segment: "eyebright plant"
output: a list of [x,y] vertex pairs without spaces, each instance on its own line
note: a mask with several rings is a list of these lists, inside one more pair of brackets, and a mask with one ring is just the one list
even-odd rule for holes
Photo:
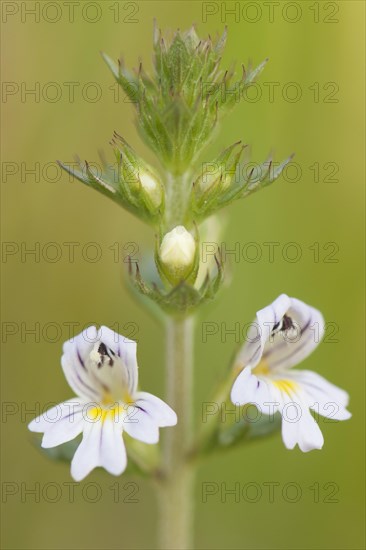
[[[155,250],[151,251],[157,268],[154,280],[150,282],[137,263],[129,265],[129,287],[142,305],[159,312],[166,328],[166,402],[138,389],[136,343],[104,327],[91,327],[64,344],[61,362],[65,376],[76,397],[54,407],[29,423],[30,431],[43,433],[42,449],[56,448],[52,458],[72,455],[71,474],[77,482],[99,466],[115,476],[126,470],[154,478],[159,498],[159,548],[192,548],[192,508],[194,473],[197,462],[218,451],[241,446],[282,429],[282,439],[287,450],[298,446],[304,452],[322,448],[325,440],[313,413],[338,420],[349,419],[347,393],[313,372],[293,368],[315,350],[323,334],[324,321],[320,311],[283,293],[270,305],[258,311],[247,338],[210,400],[220,405],[230,400],[244,411],[254,404],[261,420],[251,422],[244,413],[239,422],[222,423],[219,415],[211,415],[209,422],[193,421],[193,339],[196,310],[216,298],[225,278],[224,263],[218,252],[213,266],[201,261],[200,246],[202,240],[215,242],[222,227],[222,218],[216,214],[236,200],[245,198],[276,181],[291,157],[274,167],[271,158],[265,160],[256,172],[246,170],[249,160],[247,144],[237,141],[201,165],[205,149],[213,139],[222,119],[236,104],[233,88],[242,91],[259,77],[267,59],[254,68],[242,66],[239,71],[221,67],[227,34],[226,29],[221,37],[200,39],[194,28],[165,37],[155,25],[153,72],[146,71],[141,62],[135,70],[127,69],[122,59],[115,63],[107,54],[103,56],[114,77],[134,106],[137,128],[143,141],[156,154],[159,170],[149,165],[119,133],[114,132],[111,142],[114,162],[103,161],[103,170],[95,169],[95,163],[78,161],[79,169],[60,163],[62,167],[87,186],[97,190],[151,226],[156,238]],[[161,448],[159,444],[159,428],[167,427]],[[82,434],[81,443],[73,441]],[[315,338],[314,325],[320,337]]]

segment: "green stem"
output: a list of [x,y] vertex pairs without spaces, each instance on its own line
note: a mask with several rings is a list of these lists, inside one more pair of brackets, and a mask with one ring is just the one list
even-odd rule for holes
[[192,465],[187,462],[187,453],[192,441],[193,371],[193,317],[187,318],[168,318],[166,328],[166,378],[167,382],[166,395],[166,401],[176,411],[178,418],[178,425],[167,430],[163,444],[163,466],[164,476],[160,485],[159,549],[174,549],[185,550],[193,548],[193,509],[194,471]]
[[[220,422],[221,417],[219,411],[217,414],[209,415],[205,422],[201,424],[198,434],[189,454],[191,460],[196,461],[204,456],[205,451],[216,431]],[[234,367],[230,369],[227,376],[221,382],[216,389],[209,403],[217,405],[217,411],[221,410],[221,408],[228,400],[232,385],[242,368],[234,364]]]
[[184,225],[187,223],[189,216],[188,206],[192,188],[190,184],[190,174],[188,171],[180,175],[174,175],[170,173],[166,173],[166,182],[165,215],[165,232],[172,230],[176,225]]

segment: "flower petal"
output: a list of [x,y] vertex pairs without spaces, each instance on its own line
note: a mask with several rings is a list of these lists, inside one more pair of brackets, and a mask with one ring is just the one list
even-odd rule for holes
[[[283,404],[281,408],[282,422],[282,435],[285,446],[289,449],[293,449],[297,443],[301,451],[306,452],[316,449],[321,449],[324,443],[324,439],[321,431],[317,423],[312,416],[309,410],[305,395],[302,387],[296,385],[287,390],[283,389],[281,392],[283,400]],[[286,388],[285,384],[282,388]]]
[[101,397],[101,388],[90,375],[86,366],[91,352],[97,340],[98,334],[96,327],[92,326],[86,329],[79,334],[64,343],[63,348],[63,355],[61,359],[61,364],[66,378],[70,386],[78,396],[93,400],[99,400]]
[[106,394],[119,398],[125,394],[133,394],[136,390],[138,378],[137,372],[136,343],[116,333],[103,325],[98,331],[94,325],[86,329],[69,341],[65,342],[63,349],[64,353],[61,361],[65,375],[70,385],[78,395],[94,401],[101,401]]
[[147,411],[141,407],[131,405],[128,409],[123,422],[123,428],[130,436],[145,443],[152,444],[156,444],[159,440],[159,432],[158,425],[155,419],[151,417]]
[[72,416],[64,418],[56,423],[48,430],[44,434],[41,446],[44,448],[49,448],[57,446],[72,440],[80,434],[83,430],[85,425],[85,421],[83,417],[82,411],[80,411]]
[[137,347],[136,342],[116,333],[107,327],[103,325],[100,329],[99,334],[101,341],[107,345],[121,360],[118,364],[124,370],[123,374],[124,378],[127,378],[129,393],[134,394],[136,390],[138,381],[138,368],[136,355]]
[[290,298],[290,306],[285,313],[292,320],[294,325],[293,334],[288,331],[281,332],[272,337],[270,342],[266,344],[263,355],[263,359],[270,369],[282,368],[280,369],[290,368],[304,360],[307,356],[311,354],[321,341],[324,333],[324,320],[322,314],[314,308],[294,298]]
[[298,371],[294,370],[287,374],[288,376],[302,386],[303,390],[306,394],[309,407],[316,412],[323,416],[336,420],[346,420],[351,417],[351,413],[346,408],[349,401],[349,396],[347,392],[328,381],[318,374],[311,371],[305,370]]
[[265,346],[269,339],[274,326],[279,323],[291,305],[291,300],[287,295],[282,294],[270,305],[258,311],[256,315],[256,318],[250,326],[246,336],[246,340],[236,359],[236,364],[243,366],[250,366],[255,367],[261,360]]
[[116,476],[122,474],[127,465],[127,460],[126,451],[122,436],[122,426],[120,422],[116,422],[111,418],[109,418],[104,421],[101,436],[102,438],[100,452],[100,465],[104,467],[109,473]]
[[61,403],[49,409],[36,418],[31,421],[28,426],[29,430],[33,432],[43,433],[49,430],[59,422],[64,419],[74,417],[79,414],[87,403],[85,400],[74,398]]
[[256,377],[252,373],[252,367],[245,367],[240,373],[236,379],[233,385],[231,392],[231,400],[234,404],[243,405],[251,401],[256,384]]
[[263,377],[258,377],[253,374],[251,367],[247,367],[238,376],[233,385],[231,392],[231,401],[235,404],[243,405],[250,403],[254,404],[263,414],[271,415],[277,410],[280,403],[276,401],[271,383]]
[[108,472],[114,475],[119,475],[126,469],[127,460],[125,448],[122,437],[122,432],[121,423],[115,422],[112,416],[103,420],[99,420],[95,422],[86,421],[82,441],[76,451],[71,463],[71,474],[75,481],[80,481],[86,477],[93,469],[100,466],[105,468]]
[[100,465],[100,443],[102,427],[102,421],[92,422],[86,422],[83,434],[83,438],[75,453],[71,463],[71,474],[75,481],[80,481],[86,477],[93,469]]
[[301,418],[298,425],[298,444],[301,451],[306,452],[317,449],[321,449],[324,443],[324,439],[321,431],[317,423],[308,410],[305,409]]
[[282,433],[282,437],[285,447],[290,450],[294,449],[298,441],[298,424],[295,422],[291,422],[282,420],[282,424],[281,429]]
[[145,392],[137,392],[135,395],[135,404],[140,408],[144,409],[157,424],[160,427],[164,427],[173,426],[177,424],[177,417],[176,413],[172,410],[170,406],[166,404],[163,400],[149,393]]

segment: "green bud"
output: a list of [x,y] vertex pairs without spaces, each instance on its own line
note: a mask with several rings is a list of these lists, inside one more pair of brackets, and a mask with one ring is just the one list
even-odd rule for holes
[[222,152],[218,158],[211,162],[203,164],[201,172],[195,180],[193,185],[192,204],[195,221],[202,221],[237,199],[244,198],[257,191],[269,185],[275,181],[292,158],[292,155],[276,167],[271,158],[249,171],[246,167],[247,159],[243,160],[243,153],[246,147],[237,142]]
[[131,201],[142,201],[143,207],[149,211],[152,215],[161,214],[164,206],[164,188],[159,177],[152,167],[147,164],[143,159],[139,157],[133,149],[124,139],[115,132],[114,137],[111,143],[114,149],[121,178],[122,185],[124,185],[126,193],[131,195]]
[[[239,141],[224,151],[215,161],[207,163],[203,163],[201,173],[194,183],[194,191],[197,204],[205,203],[213,198],[223,194],[233,183],[237,177],[237,168],[244,148]],[[237,150],[239,146],[239,151]]]
[[139,173],[139,181],[142,191],[146,196],[146,200],[150,201],[154,209],[157,210],[162,207],[163,199],[163,189],[162,185],[158,179],[150,172],[142,170]]
[[194,182],[193,189],[193,209],[197,220],[201,220],[209,216],[214,213],[220,201],[236,184],[240,176],[238,172],[239,164],[245,146],[239,141],[226,149],[212,162],[202,164],[202,170],[200,174]]
[[85,166],[79,162],[79,169],[59,163],[62,168],[88,186],[93,188],[110,198],[141,219],[153,225],[159,225],[164,209],[165,195],[164,188],[159,177],[152,168],[138,156],[122,137],[115,133],[111,143],[114,149],[116,163],[112,165],[103,160],[103,170],[101,170],[85,161]]
[[225,46],[227,33],[226,29],[221,37],[202,39],[198,37],[194,27],[185,32],[177,31],[172,37],[164,36],[155,26],[154,35],[154,71],[150,76],[140,63],[137,69],[131,71],[126,68],[122,59],[117,64],[104,53],[103,57],[116,79],[137,110],[138,129],[143,139],[155,152],[166,170],[174,174],[184,173],[187,167],[210,141],[221,116],[234,106],[245,89],[261,71],[266,61],[254,70],[242,70],[237,76],[234,70],[226,70],[220,67],[221,59]]

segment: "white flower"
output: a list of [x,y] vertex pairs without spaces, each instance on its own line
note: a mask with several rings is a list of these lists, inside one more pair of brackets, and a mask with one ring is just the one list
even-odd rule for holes
[[322,448],[324,441],[320,428],[310,412],[310,409],[325,417],[340,420],[347,420],[351,415],[346,409],[349,399],[348,394],[319,375],[311,371],[300,371],[290,369],[303,360],[316,348],[324,333],[324,319],[319,311],[294,298],[282,294],[272,304],[257,312],[256,320],[250,327],[247,340],[237,357],[237,365],[243,368],[233,385],[231,393],[232,402],[239,405],[254,403],[263,414],[271,414],[279,410],[282,416],[282,436],[285,446],[292,450],[297,444],[303,452]]
[[138,376],[136,354],[136,343],[103,326],[99,330],[92,326],[64,344],[61,362],[64,373],[69,384],[78,396],[54,407],[32,421],[28,426],[31,431],[44,433],[41,447],[50,448],[72,440],[82,432],[83,438],[75,453],[71,465],[71,474],[76,481],[80,481],[96,467],[101,466],[114,475],[119,475],[125,470],[127,462],[126,452],[122,436],[123,430],[132,437],[149,444],[157,443],[159,439],[159,427],[176,425],[177,419],[175,412],[163,401],[151,394],[137,391]]
[[195,259],[196,249],[196,245],[195,240],[189,231],[188,232],[184,226],[178,226],[165,235],[160,246],[159,255],[160,261],[166,275],[173,283],[183,279],[189,274],[193,267]]

